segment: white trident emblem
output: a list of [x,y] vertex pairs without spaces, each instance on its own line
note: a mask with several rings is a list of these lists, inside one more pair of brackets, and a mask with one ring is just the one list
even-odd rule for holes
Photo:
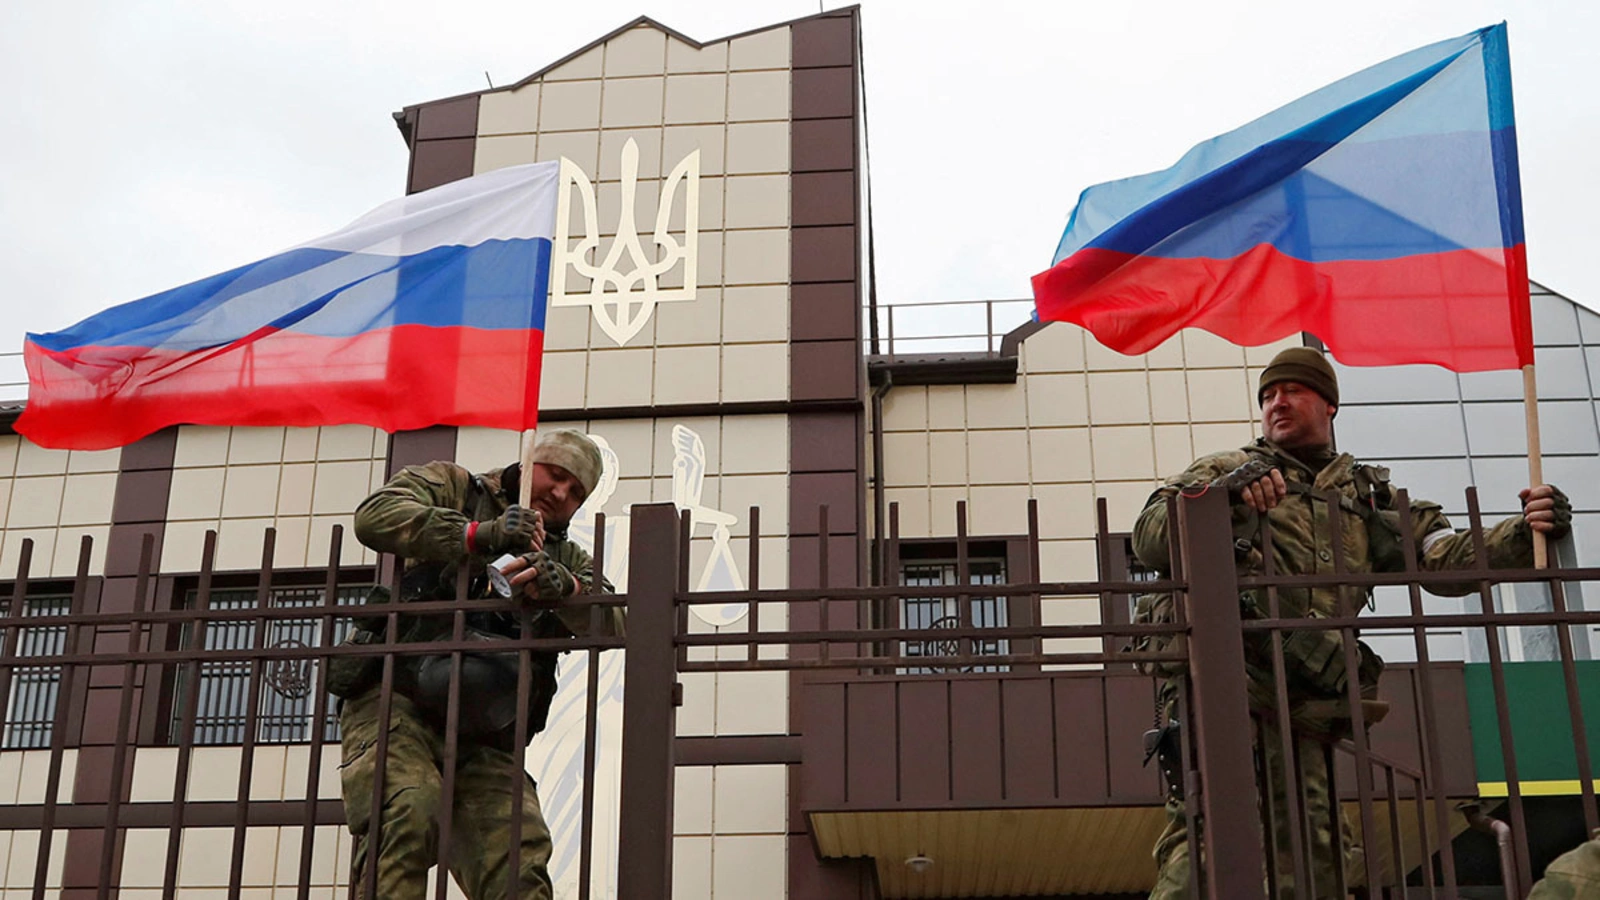
[[[663,184],[652,241],[656,248],[648,253],[640,237],[634,211],[637,189],[638,147],[631,137],[621,150],[620,216],[613,241],[604,259],[592,264],[601,239],[593,184],[579,166],[566,158],[561,158],[561,180],[552,266],[551,297],[552,306],[592,306],[596,323],[619,345],[624,345],[644,327],[658,303],[694,300],[696,289],[699,183],[699,150],[695,150],[677,164]],[[575,187],[583,210],[584,234],[575,245],[570,245],[570,195]],[[669,232],[671,213],[680,188],[685,182],[683,242]],[[568,266],[591,281],[588,291],[569,293],[566,286]],[[660,278],[682,261],[683,287],[668,289],[659,288]],[[627,271],[618,266],[627,258]]]

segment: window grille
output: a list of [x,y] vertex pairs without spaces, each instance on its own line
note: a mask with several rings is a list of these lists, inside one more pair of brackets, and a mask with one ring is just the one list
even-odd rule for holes
[[[256,706],[256,742],[264,744],[309,742],[322,660],[282,658],[265,661]],[[224,745],[244,742],[251,666],[248,659],[201,663],[194,737],[195,745]],[[208,621],[204,633],[204,650],[247,650],[260,646],[271,648],[318,647],[323,629],[319,615],[305,618],[267,620],[267,641],[257,643],[258,622],[253,619]],[[323,604],[324,588],[320,586],[274,588],[270,601],[272,608],[317,607]],[[216,611],[254,609],[257,603],[257,589],[213,590],[208,608]],[[181,733],[189,666],[180,666],[175,682],[171,736],[176,743]],[[350,585],[339,588],[335,600],[340,605],[360,605],[369,590],[369,585]],[[338,719],[330,702],[324,724],[323,740],[331,742],[339,741]],[[332,639],[335,645],[342,641],[352,627],[350,618],[335,618]],[[184,647],[192,646],[193,624],[185,625],[182,638]],[[188,606],[196,604],[196,591],[189,591]]]
[[[901,600],[901,619],[903,628],[934,630],[960,627],[960,611],[957,597],[920,597]],[[907,586],[940,586],[957,584],[958,567],[954,560],[918,560],[902,562],[901,584]],[[978,628],[1000,628],[1007,624],[1006,598],[973,596],[970,600],[972,626]],[[925,640],[903,641],[902,652],[907,657],[929,656],[953,657],[960,653],[960,640],[931,637]],[[973,558],[968,561],[969,584],[1002,584],[1005,580],[1005,560],[998,558]],[[928,674],[947,671],[995,672],[1007,670],[1005,666],[960,666],[953,663],[942,663],[932,666],[903,669],[906,674]],[[971,641],[972,654],[976,656],[1004,654],[1008,652],[1008,641],[1001,639]]]
[[[13,669],[3,734],[0,745],[7,749],[46,748],[51,745],[59,695],[62,666],[18,666]],[[21,628],[16,647],[17,658],[54,657],[65,652],[68,627],[63,625]],[[26,598],[22,616],[64,616],[70,612],[71,599],[68,595]]]

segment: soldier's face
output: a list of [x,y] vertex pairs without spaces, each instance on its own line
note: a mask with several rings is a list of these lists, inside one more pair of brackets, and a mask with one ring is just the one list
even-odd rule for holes
[[534,463],[531,470],[530,506],[540,511],[547,525],[558,527],[564,526],[569,522],[585,498],[584,487],[572,474],[562,467],[545,463]]
[[1331,424],[1335,409],[1318,393],[1305,385],[1295,382],[1281,382],[1268,387],[1262,394],[1262,433],[1268,440],[1282,448],[1289,449],[1327,445],[1331,443]]

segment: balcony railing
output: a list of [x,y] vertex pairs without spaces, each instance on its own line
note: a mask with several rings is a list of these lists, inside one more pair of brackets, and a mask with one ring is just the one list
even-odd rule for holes
[[[793,792],[824,853],[840,838],[840,817],[870,811],[1155,806],[1161,789],[1130,745],[1155,691],[1129,664],[1159,662],[1186,668],[1179,706],[1183,789],[1191,815],[1206,822],[1194,874],[1205,897],[1260,898],[1292,873],[1299,896],[1307,896],[1308,836],[1303,826],[1287,829],[1287,848],[1274,838],[1276,815],[1304,825],[1300,769],[1286,768],[1286,811],[1270,810],[1257,789],[1257,754],[1274,740],[1293,759],[1292,731],[1263,725],[1291,720],[1282,642],[1297,633],[1338,631],[1349,670],[1358,668],[1357,628],[1399,629],[1415,636],[1416,665],[1387,672],[1382,690],[1395,700],[1395,714],[1371,730],[1355,715],[1349,735],[1321,743],[1335,773],[1334,796],[1354,801],[1352,821],[1368,851],[1360,880],[1371,895],[1406,896],[1407,884],[1459,890],[1452,837],[1464,825],[1453,804],[1476,785],[1443,745],[1461,737],[1461,666],[1429,661],[1427,635],[1434,628],[1481,628],[1488,637],[1496,735],[1478,735],[1501,751],[1511,849],[1502,873],[1509,891],[1525,891],[1535,875],[1499,632],[1520,627],[1555,628],[1566,717],[1546,724],[1549,740],[1570,741],[1585,825],[1600,828],[1572,629],[1600,624],[1600,614],[1566,608],[1566,586],[1600,579],[1600,569],[1417,571],[1414,553],[1401,573],[1237,577],[1226,498],[1213,492],[1173,502],[1173,574],[1159,581],[1115,570],[1104,525],[1097,577],[1075,582],[1041,582],[1037,506],[1030,502],[1027,560],[1003,585],[972,578],[964,510],[958,510],[953,584],[770,588],[760,584],[761,539],[750,539],[747,590],[689,592],[691,521],[668,504],[640,505],[630,513],[627,592],[574,598],[566,605],[589,613],[589,637],[474,640],[465,632],[468,613],[505,612],[528,634],[540,604],[466,600],[466,576],[456,598],[362,610],[382,619],[383,640],[361,646],[336,641],[353,616],[350,593],[371,571],[274,572],[272,531],[255,573],[215,573],[215,535],[209,536],[190,590],[155,571],[153,538],[145,537],[138,574],[112,591],[90,573],[91,547],[85,538],[65,615],[31,606],[32,597],[59,596],[64,585],[30,578],[31,544],[25,542],[1,626],[0,702],[15,701],[24,674],[40,667],[20,636],[61,629],[54,707],[33,801],[0,808],[0,828],[36,832],[31,865],[36,895],[62,887],[107,893],[117,885],[249,887],[246,848],[257,829],[274,828],[299,840],[277,876],[305,898],[327,867],[320,838],[346,818],[321,761],[334,734],[316,726],[300,730],[310,763],[283,767],[283,786],[264,791],[253,769],[286,697],[297,694],[296,722],[330,722],[331,700],[322,688],[328,661],[352,656],[378,660],[380,718],[390,707],[408,661],[429,656],[450,660],[441,809],[450,810],[461,712],[461,661],[490,647],[518,657],[518,702],[508,783],[523,791],[533,651],[569,651],[583,660],[582,708],[571,821],[584,823],[557,851],[576,864],[577,897],[598,897],[614,870],[618,897],[669,897],[677,706],[685,673],[795,672],[803,762]],[[1280,616],[1280,591],[1333,583],[1405,586],[1413,601],[1409,615],[1304,619]],[[1113,598],[1151,590],[1174,591],[1181,618],[1172,624],[1050,624],[1046,604],[1073,597],[1113,609]],[[626,649],[621,707],[620,798],[611,817],[599,808],[603,653]],[[229,666],[237,771],[201,772],[204,673]],[[225,833],[226,885],[195,885],[188,879],[196,830]],[[1420,597],[1429,585],[1465,580],[1480,586],[1477,611],[1424,615]],[[1540,583],[1552,591],[1552,612],[1496,612],[1491,588],[1502,583]],[[933,640],[895,613],[908,601],[954,597],[954,622]],[[1268,648],[1278,693],[1265,709],[1248,704],[1245,641]],[[788,572],[792,585],[837,585],[827,539],[792,537],[815,548],[812,567]],[[452,629],[449,640],[399,644],[401,617],[437,617]],[[1018,597],[1024,612],[990,628],[974,605]],[[735,609],[734,625],[711,630],[689,626],[694,607]],[[1266,618],[1242,619],[1240,588],[1264,591],[1270,602]],[[1107,768],[1104,788],[1071,777],[1074,754]],[[611,607],[627,611],[626,637],[605,636],[597,626]],[[444,813],[436,848],[440,872],[450,865],[450,814]],[[1163,650],[1126,651],[1128,638],[1185,637]],[[596,844],[597,816],[617,823],[614,850]],[[315,885],[342,888],[351,881],[342,863]],[[172,766],[153,779],[142,763],[150,750]],[[596,571],[604,571],[606,528],[597,522]],[[884,890],[912,876],[893,859]],[[1345,710],[1361,708],[1360,686],[1351,678]],[[339,560],[343,535],[334,528],[327,559]],[[194,788],[221,775],[223,795]],[[131,849],[135,838],[158,851],[143,859]],[[1482,534],[1475,498],[1469,494],[1472,527]],[[374,748],[383,773],[387,730]],[[1069,699],[1097,694],[1102,700],[1075,708]],[[1042,758],[1040,770],[1003,761]],[[817,530],[831,535],[825,507]]]
[[[868,342],[867,350],[885,355],[915,355],[960,352],[999,353],[1004,336],[1016,327],[1029,321],[1033,311],[1033,299],[1011,299],[923,302],[889,304],[877,306],[879,343],[875,350]],[[871,311],[864,311],[865,334],[871,335]]]

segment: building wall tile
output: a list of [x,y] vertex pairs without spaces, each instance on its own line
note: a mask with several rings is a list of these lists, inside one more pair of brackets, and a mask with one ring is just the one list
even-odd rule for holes
[[478,134],[482,136],[531,133],[537,130],[541,83],[535,82],[516,89],[490,92],[480,96],[478,116]]
[[969,532],[974,535],[1027,534],[1027,502],[1031,490],[1025,485],[986,486],[974,485],[969,492]]
[[[105,561],[110,530],[110,525],[89,526],[63,527],[56,532],[56,549],[52,555],[48,572],[51,577],[61,578],[72,577],[77,573],[82,538],[86,536],[92,540],[87,573],[92,576],[102,575],[105,570]],[[36,565],[35,572],[45,571]]]
[[1034,428],[1029,433],[1029,448],[1032,480],[1037,483],[1093,480],[1093,470],[1089,428]]
[[[544,354],[540,384],[540,408],[553,409],[584,408],[587,384],[588,361],[587,354],[580,352],[552,352]],[[607,372],[596,372],[606,379],[621,373]]]
[[59,522],[66,482],[65,476],[40,476],[15,479],[13,483],[7,526],[13,528],[53,527]]
[[675,767],[674,812],[674,835],[709,835],[713,829],[713,766],[680,766]]
[[1030,336],[1022,344],[1021,359],[1025,371],[1030,374],[1052,372],[1083,372],[1085,367],[1085,332],[1077,326],[1059,322],[1052,323]]
[[969,428],[1024,429],[1028,425],[1027,394],[1018,384],[973,384],[966,387],[967,403],[967,424]]
[[67,473],[72,474],[101,473],[116,473],[120,468],[122,448],[113,448],[106,450],[93,451],[77,450],[69,451]]
[[729,76],[727,116],[730,121],[785,120],[789,118],[790,106],[790,73],[786,70],[774,71],[736,72]]
[[540,128],[541,132],[594,130],[600,127],[601,102],[601,81],[587,81],[556,82],[547,74],[543,88],[540,113]]
[[788,399],[790,387],[789,382],[788,346],[781,344],[748,344],[744,345],[725,345],[722,350],[724,372],[740,374],[738,378],[724,378],[722,390],[723,403]]
[[534,134],[495,136],[480,137],[475,144],[473,167],[474,174],[480,174],[502,168],[536,162],[537,139]]
[[790,232],[786,229],[774,229],[726,231],[726,252],[723,267],[723,284],[730,285],[785,284],[789,278]]
[[1243,371],[1237,368],[1230,370],[1190,370],[1188,374],[1189,406],[1193,420],[1199,422],[1247,421],[1254,417],[1252,400],[1253,394]]
[[789,339],[790,309],[788,290],[784,285],[732,286],[722,290],[722,339],[728,343],[749,342],[785,342]]
[[[592,124],[585,130],[552,133],[545,129],[538,135],[536,161],[558,161],[563,158],[569,158],[586,173],[596,173],[599,161],[599,146],[600,134]],[[581,223],[574,233],[582,233]]]
[[884,396],[883,408],[884,430],[888,432],[899,431],[921,431],[929,428],[929,417],[928,406],[929,388],[925,386],[907,386],[893,388]]
[[725,183],[727,211],[724,221],[728,229],[787,227],[789,223],[789,177],[784,175],[729,177]]
[[601,99],[601,127],[606,128],[618,128],[660,126],[663,122],[664,100],[664,78],[609,79],[605,81]]
[[672,900],[712,900],[712,838],[708,836],[674,837],[673,844],[672,885]]
[[[176,469],[173,474],[167,517],[169,523],[176,520],[215,519],[219,517],[226,469],[220,468],[200,468]],[[13,517],[18,502],[13,498]]]
[[789,171],[789,126],[787,122],[768,123],[741,123],[729,124],[727,132],[726,171],[730,174],[754,174],[781,173]]
[[666,68],[666,49],[667,37],[662,31],[650,26],[639,26],[614,37],[606,43],[603,72],[607,78],[661,74]]
[[590,49],[546,73],[542,79],[546,83],[572,80],[597,79],[601,77],[605,46],[601,45]]
[[758,32],[729,41],[729,67],[733,70],[772,69],[787,68],[790,63],[790,53],[791,37],[789,28],[783,27]]
[[654,402],[658,404],[715,403],[719,394],[719,349],[715,346],[693,346],[689,347],[659,347],[655,352],[655,373]]
[[221,510],[221,516],[232,518],[276,515],[281,467],[276,465],[230,466],[226,471]]
[[[173,462],[174,468],[224,465],[227,460],[227,450],[231,429],[226,427],[185,425],[179,427]],[[23,472],[19,458],[19,473]]]
[[1091,436],[1096,479],[1101,481],[1146,478],[1154,478],[1154,459],[1150,426],[1132,426],[1101,427],[1093,430]]
[[716,733],[720,735],[753,734],[784,734],[788,732],[787,714],[788,678],[784,672],[728,672],[717,674],[717,698]]
[[728,58],[728,43],[719,42],[698,48],[668,36],[667,41],[667,72],[672,73],[709,72],[721,72],[726,70]]
[[666,78],[664,122],[668,125],[697,125],[723,122],[727,115],[729,77],[719,72],[706,74],[670,75]]
[[[663,159],[675,162],[686,157],[695,150],[700,150],[700,162],[702,178],[721,175],[725,170],[725,145],[726,133],[722,124],[708,125],[688,125],[676,126],[670,124],[662,130]],[[706,210],[702,207],[702,217],[706,216]]]
[[616,406],[643,406],[651,403],[653,352],[650,348],[625,348],[613,350],[595,350],[589,354],[589,368],[591,375],[588,385],[587,405],[591,407]]
[[766,832],[781,833],[786,830],[787,796],[788,790],[787,767],[780,765],[715,766],[714,803],[714,819],[717,832],[724,834],[745,834]]
[[1091,422],[1096,425],[1112,425],[1146,423],[1151,420],[1149,389],[1146,373],[1142,370],[1126,372],[1095,372],[1088,376],[1089,408]]
[[1026,484],[1029,479],[1030,464],[1027,432],[1021,428],[991,431],[972,431],[967,434],[970,484]]
[[1025,380],[1030,423],[1035,427],[1089,425],[1089,414],[1086,376],[1079,374],[1029,374]]
[[62,526],[109,524],[112,520],[111,514],[117,476],[113,473],[98,474],[70,475],[66,477],[61,501],[59,521]]
[[[609,130],[601,131],[599,179],[608,181],[624,179],[622,152],[629,140],[634,142],[637,151],[636,176],[641,179],[657,179],[666,174],[662,153],[662,133],[660,127],[648,127]],[[639,219],[640,227],[650,227],[654,222],[656,202],[653,198],[647,216]]]

